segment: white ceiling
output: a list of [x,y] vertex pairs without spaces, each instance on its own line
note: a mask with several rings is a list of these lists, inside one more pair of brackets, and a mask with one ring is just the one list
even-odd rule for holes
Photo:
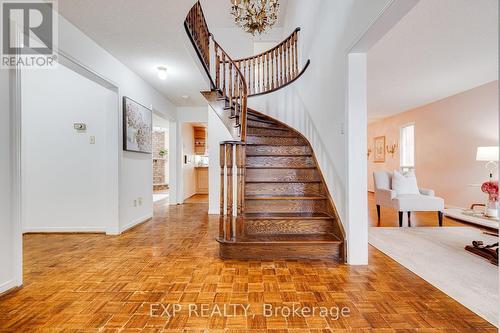
[[498,79],[498,0],[419,0],[421,1],[368,52],[368,110],[370,122],[379,119],[439,100],[444,98]]
[[[186,15],[195,0],[149,0],[145,1],[117,0],[58,0],[58,9],[60,14],[76,26],[97,43],[163,94],[174,104],[180,106],[206,106],[206,102],[199,92],[208,88],[207,84],[192,55],[192,51],[187,49],[192,44],[186,44],[187,39],[183,24]],[[225,28],[232,27],[239,29],[233,24],[229,13],[231,4],[229,0],[208,0],[202,2],[209,28]],[[163,65],[168,68],[168,78],[163,81],[158,79],[156,68]],[[282,0],[282,14],[287,1]],[[188,95],[187,99],[181,97]]]

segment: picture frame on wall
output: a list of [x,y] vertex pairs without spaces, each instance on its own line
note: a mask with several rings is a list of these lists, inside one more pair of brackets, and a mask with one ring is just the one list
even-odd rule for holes
[[374,162],[377,163],[384,163],[385,161],[385,136],[379,136],[374,138]]
[[152,154],[152,110],[128,97],[124,96],[123,99],[123,150],[133,152],[149,154]]

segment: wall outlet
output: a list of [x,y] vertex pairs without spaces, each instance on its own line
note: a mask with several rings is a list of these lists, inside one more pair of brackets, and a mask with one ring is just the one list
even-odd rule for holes
[[134,207],[137,207],[137,200],[134,200],[133,203]]
[[96,143],[96,139],[95,136],[90,136],[90,144],[95,144]]

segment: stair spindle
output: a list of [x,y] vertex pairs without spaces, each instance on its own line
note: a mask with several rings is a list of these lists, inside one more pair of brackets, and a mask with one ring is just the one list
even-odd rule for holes
[[232,174],[233,170],[233,144],[229,143],[225,145],[226,147],[226,158],[227,190],[227,200],[226,205],[227,209],[226,211],[227,217],[226,217],[225,240],[230,242],[233,238],[233,178]]
[[225,209],[224,196],[224,189],[225,167],[225,144],[220,144],[220,152],[219,150],[220,158],[220,205],[219,228],[219,239],[224,239],[225,225],[224,227],[225,221],[225,212],[224,207]]

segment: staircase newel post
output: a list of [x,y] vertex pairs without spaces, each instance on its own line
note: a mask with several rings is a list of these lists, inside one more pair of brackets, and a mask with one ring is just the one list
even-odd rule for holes
[[224,230],[225,214],[224,207],[225,209],[224,199],[225,195],[224,195],[225,161],[225,144],[221,143],[220,146],[220,202],[220,206],[219,229],[219,239],[222,240],[224,239]]
[[233,143],[226,143],[226,163],[227,185],[227,192],[226,213],[227,217],[226,217],[225,240],[229,241],[233,239],[233,175],[232,177],[233,169]]

